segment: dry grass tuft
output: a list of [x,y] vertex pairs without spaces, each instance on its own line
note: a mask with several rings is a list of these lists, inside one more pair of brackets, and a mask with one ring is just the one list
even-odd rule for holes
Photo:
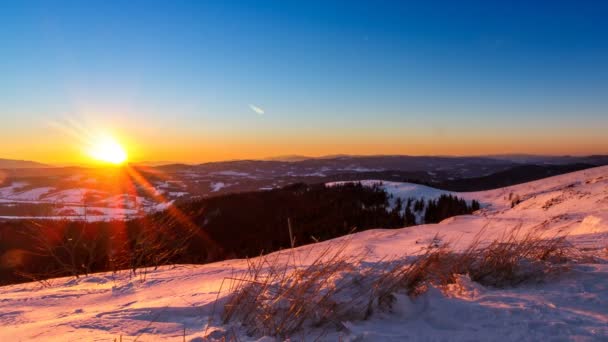
[[574,249],[567,243],[565,235],[546,236],[541,229],[533,229],[523,233],[520,226],[505,233],[505,235],[482,246],[481,240],[482,230],[465,250],[459,253],[449,253],[442,258],[441,263],[443,268],[438,273],[444,276],[439,278],[441,284],[454,283],[454,275],[468,275],[472,280],[485,286],[500,287],[506,287],[515,286],[527,281],[539,281],[545,279],[548,275],[558,273],[566,269],[565,263],[574,256]]
[[[455,283],[460,275],[467,275],[472,280],[487,287],[510,287],[532,281],[541,281],[552,275],[568,270],[568,262],[583,260],[577,250],[568,243],[565,235],[545,236],[541,230],[535,229],[522,233],[521,227],[516,227],[497,239],[482,244],[483,231],[477,234],[468,247],[459,252],[452,251],[448,243],[437,246],[429,245],[425,253],[408,262],[404,259],[393,262],[394,266],[381,273],[374,285],[380,302],[387,302],[382,298],[392,298],[394,293],[405,291],[410,297],[422,294],[430,284],[442,286]],[[433,241],[438,240],[437,236]]]
[[365,263],[365,253],[349,257],[345,252],[349,240],[336,244],[329,244],[308,264],[297,262],[294,250],[290,254],[278,253],[249,260],[247,272],[242,276],[228,278],[230,296],[225,303],[222,318],[224,324],[236,321],[252,336],[272,336],[288,338],[307,327],[317,327],[343,329],[342,321],[364,320],[370,317],[375,310],[390,311],[396,300],[396,294],[403,293],[413,297],[424,293],[429,285],[444,286],[455,283],[460,275],[467,275],[474,281],[486,286],[499,287],[514,286],[530,280],[543,280],[547,275],[563,270],[572,253],[563,236],[544,237],[538,229],[523,234],[519,226],[498,239],[482,244],[482,231],[465,250],[457,253],[451,250],[448,244],[427,247],[425,254],[414,257]]
[[[229,292],[234,293],[224,307],[223,320],[225,324],[237,318],[247,330],[249,334],[288,337],[306,325],[317,326],[332,324],[339,328],[341,319],[360,319],[360,308],[366,304],[356,291],[369,289],[369,287],[353,285],[366,281],[366,272],[358,272],[363,255],[345,256],[344,251],[348,243],[337,245],[329,245],[317,255],[310,264],[303,266],[297,262],[295,254],[287,255],[279,253],[249,261],[247,273],[243,276],[230,278]],[[287,260],[279,260],[287,256]]]

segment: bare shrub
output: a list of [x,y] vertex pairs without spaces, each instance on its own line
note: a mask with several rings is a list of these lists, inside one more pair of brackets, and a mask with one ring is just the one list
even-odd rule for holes
[[102,224],[90,224],[85,220],[80,222],[60,221],[33,221],[22,231],[32,242],[30,254],[34,259],[22,270],[16,270],[16,274],[26,279],[38,281],[55,277],[70,276],[77,278],[101,271],[113,271],[128,270],[132,276],[137,276],[145,282],[148,269],[157,269],[159,266],[179,262],[181,257],[185,254],[191,240],[199,229],[193,225],[185,227],[172,216],[161,216],[149,218],[137,225],[130,225],[115,220]]
[[82,275],[88,275],[106,263],[106,255],[108,230],[94,230],[85,224],[79,225],[59,222],[49,229],[36,222],[32,222],[26,231],[34,240],[32,255],[51,261],[48,265],[48,269],[38,269],[34,272],[21,272],[24,277],[29,273],[29,279],[38,280],[68,275],[77,278]]
[[114,237],[112,253],[113,270],[127,269],[132,276],[138,276],[142,282],[146,280],[148,269],[156,269],[160,266],[179,262],[181,256],[185,254],[190,242],[200,229],[193,225],[186,225],[173,215],[157,215],[145,218],[133,229],[128,232],[128,236]]

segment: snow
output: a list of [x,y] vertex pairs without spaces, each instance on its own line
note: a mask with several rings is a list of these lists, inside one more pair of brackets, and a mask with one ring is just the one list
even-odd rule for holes
[[395,198],[399,197],[406,201],[408,198],[419,199],[423,198],[426,199],[436,199],[445,194],[458,194],[446,191],[445,191],[422,185],[411,183],[394,182],[378,180],[361,180],[363,181],[331,182],[326,185],[331,186],[340,185],[346,183],[360,183],[365,186],[370,186],[378,185],[388,193],[393,195]]
[[248,177],[252,176],[250,174],[245,172],[241,172],[229,170],[224,170],[226,171],[221,171],[213,172],[210,174],[217,175],[227,176],[240,177]]
[[41,196],[55,189],[54,187],[39,187],[41,188],[36,188],[20,192],[14,193],[9,197],[13,200],[20,201],[18,200],[27,201],[32,201],[39,200]]
[[174,201],[172,199],[171,201],[160,203],[155,204],[146,209],[146,212],[149,213],[157,212],[161,211],[166,210],[172,205],[173,205]]
[[9,197],[14,194],[15,190],[22,188],[28,185],[27,183],[23,182],[14,182],[9,186],[0,188],[0,198],[4,198]]
[[223,182],[214,182],[216,183],[211,183],[210,187],[212,192],[216,192],[220,190],[225,187],[226,187],[226,184]]
[[[137,217],[139,214],[138,210],[123,208],[114,208],[90,206],[86,207],[87,215],[84,215],[85,209],[83,206],[63,206],[56,209],[55,215],[37,216],[12,216],[8,215],[4,216],[0,216],[0,219],[11,220],[47,219],[48,220],[69,220],[78,221],[85,220],[88,222],[107,221],[116,220],[125,220]],[[63,213],[70,213],[68,214],[61,214]]]
[[349,324],[349,340],[384,341],[422,340],[427,341],[498,341],[601,340],[608,336],[608,317],[604,305],[608,304],[606,285],[608,281],[608,265],[578,266],[567,276],[548,284],[503,290],[487,289],[462,276],[447,296],[435,288],[413,301],[404,296],[399,298],[394,314],[385,316],[382,321],[375,319],[358,323]]
[[[369,266],[387,258],[409,256],[422,253],[423,247],[439,236],[440,241],[450,241],[455,250],[465,248],[483,228],[482,239],[493,239],[519,224],[523,231],[540,227],[549,234],[560,232],[569,233],[568,241],[580,250],[596,257],[571,266],[569,271],[541,282],[501,289],[485,287],[463,276],[443,291],[432,287],[424,294],[414,299],[404,295],[397,295],[392,311],[376,312],[368,320],[339,322],[344,328],[340,331],[331,329],[324,331],[309,326],[302,336],[293,336],[295,340],[347,341],[548,341],[591,341],[608,340],[608,200],[608,167],[601,167],[495,190],[456,194],[468,200],[477,199],[486,206],[472,215],[453,217],[440,223],[399,229],[375,229],[324,242],[274,254],[282,260],[292,257],[304,264],[310,263],[325,246],[351,239],[344,253],[357,255],[366,250],[365,264]],[[188,341],[203,341],[206,330],[220,336],[232,327],[222,325],[218,315],[220,309],[214,306],[222,281],[246,271],[248,262],[244,260],[229,260],[205,265],[186,265],[168,266],[149,271],[145,282],[124,272],[118,274],[104,273],[78,279],[64,278],[53,280],[49,287],[31,283],[0,287],[0,340],[43,340],[47,341],[124,339],[182,341],[184,332]],[[383,182],[393,194],[406,197],[438,197],[443,191],[411,184]],[[247,336],[241,328],[231,331],[239,341],[275,341],[271,338]],[[519,196],[522,202],[511,208],[510,194]]]
[[22,183],[13,183],[10,187],[0,188],[0,197],[8,201],[30,203],[82,203],[85,194],[99,193],[103,194],[104,192],[98,190],[83,188],[75,188],[57,191],[54,187],[43,187],[31,189],[23,191],[14,191],[17,189],[25,187],[28,184]]
[[319,172],[313,172],[315,173],[310,173],[298,174],[288,173],[288,176],[292,176],[297,177],[297,176],[308,177],[325,177],[326,175],[325,173]]
[[72,188],[48,194],[40,199],[46,202],[59,203],[78,203],[82,204],[84,202],[85,196],[95,194],[106,194],[106,192],[101,191],[92,189],[84,188]]
[[[24,215],[16,216],[10,215],[0,216],[0,219],[12,220],[35,219],[70,220],[85,220],[84,207],[86,195],[94,195],[95,199],[88,200],[86,220],[91,222],[96,221],[125,220],[137,217],[143,212],[153,212],[165,209],[174,202],[169,201],[158,203],[147,198],[126,193],[112,194],[101,190],[85,188],[74,188],[59,190],[53,187],[42,187],[23,190],[28,184],[23,182],[14,182],[9,186],[0,188],[0,203],[6,203],[6,205],[25,204],[52,204],[56,206],[53,213],[45,216],[30,216]],[[168,192],[173,197],[187,196],[188,192]],[[164,182],[160,187],[165,185],[170,185]]]
[[574,235],[585,234],[608,233],[608,213],[603,214],[602,216],[596,215],[592,215],[586,216],[578,226],[573,229],[570,233]]
[[63,190],[45,197],[46,200],[61,202],[76,203],[82,203],[86,193],[86,189],[69,189],[67,190]]
[[343,171],[365,172],[371,172],[384,171],[384,169],[378,168],[368,168],[354,165],[350,165],[346,167],[341,169]]
[[163,189],[169,188],[170,186],[169,182],[165,181],[163,182],[161,182],[157,183],[157,187]]

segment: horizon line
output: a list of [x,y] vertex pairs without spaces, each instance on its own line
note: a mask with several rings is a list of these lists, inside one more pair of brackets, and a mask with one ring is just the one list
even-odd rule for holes
[[[195,166],[204,164],[230,162],[249,161],[257,161],[298,162],[308,160],[350,158],[381,157],[418,157],[441,158],[502,158],[509,157],[514,158],[518,157],[541,158],[579,158],[599,156],[608,156],[608,153],[575,154],[541,154],[519,153],[479,154],[423,154],[419,155],[407,154],[332,154],[315,156],[294,154],[292,155],[282,155],[259,158],[238,158],[217,160],[197,161],[140,160],[130,161],[124,164],[129,165],[150,166],[152,167],[178,164]],[[39,164],[38,168],[81,167],[95,167],[102,166],[97,163],[77,162],[41,162],[36,160],[24,159],[0,158],[1,161],[32,163]]]

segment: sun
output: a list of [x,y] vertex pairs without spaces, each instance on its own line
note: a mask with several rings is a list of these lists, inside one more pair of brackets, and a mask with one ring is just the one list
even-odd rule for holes
[[91,145],[88,152],[89,156],[97,161],[118,165],[122,164],[126,162],[128,157],[125,150],[117,140],[112,137],[107,136],[99,139],[92,144]]

